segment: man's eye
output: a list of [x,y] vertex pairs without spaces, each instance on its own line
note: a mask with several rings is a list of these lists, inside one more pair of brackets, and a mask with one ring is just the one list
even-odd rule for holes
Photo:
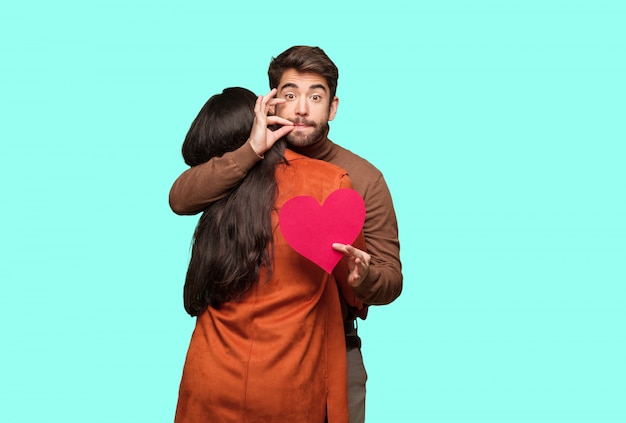
[[295,97],[296,96],[292,93],[288,93],[285,95],[285,99],[290,100],[294,99]]
[[317,102],[318,101],[322,98],[321,97],[320,95],[312,95],[311,98],[312,100]]

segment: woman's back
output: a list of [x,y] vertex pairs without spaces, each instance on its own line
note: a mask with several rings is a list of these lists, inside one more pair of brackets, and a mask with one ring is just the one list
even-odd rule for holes
[[267,279],[267,268],[262,269],[258,282],[238,300],[226,302],[217,308],[209,307],[200,314],[192,337],[182,378],[176,417],[177,422],[221,421],[230,422],[281,422],[290,421],[323,423],[327,413],[329,423],[348,421],[345,344],[338,290],[334,278],[292,249],[285,241],[278,226],[278,212],[284,203],[294,196],[305,195],[314,197],[321,203],[335,189],[352,187],[345,171],[333,165],[301,156],[286,149],[285,156],[289,164],[281,164],[275,169],[278,191],[272,218],[274,233],[274,255],[271,278]]

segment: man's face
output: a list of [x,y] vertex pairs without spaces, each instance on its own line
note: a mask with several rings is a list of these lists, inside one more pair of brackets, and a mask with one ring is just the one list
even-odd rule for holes
[[285,103],[276,106],[276,114],[293,122],[295,127],[287,136],[287,140],[292,146],[301,147],[311,145],[320,139],[325,133],[328,126],[328,122],[334,119],[338,104],[338,97],[330,98],[330,91],[325,79],[320,75],[313,73],[300,73],[293,69],[288,69],[282,76],[277,88],[277,98],[286,99]]

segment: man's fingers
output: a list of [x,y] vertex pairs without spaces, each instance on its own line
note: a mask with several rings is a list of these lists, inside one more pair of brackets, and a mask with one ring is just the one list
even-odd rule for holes
[[263,99],[263,96],[258,96],[256,100],[254,109],[255,113],[259,113],[261,111],[261,107]]
[[[343,252],[348,255],[356,257],[358,256],[357,253],[359,250],[348,244],[344,244],[337,243],[333,244],[333,248],[335,248],[335,250]],[[336,248],[334,247],[337,246]]]
[[343,253],[354,258],[356,263],[362,265],[360,266],[364,268],[368,267],[371,259],[371,256],[366,252],[356,248],[351,245],[345,244],[347,245],[339,244],[332,244],[335,245],[343,245],[343,250],[337,250],[345,252]]
[[283,118],[276,116],[268,116],[267,119],[267,123],[270,124],[276,124],[292,126],[293,124],[294,123],[290,121],[284,118]]
[[337,243],[333,243],[332,246],[334,250],[341,252],[345,254],[347,253],[346,246],[345,244]]
[[273,133],[276,138],[277,139],[281,138],[286,135],[290,132],[296,127],[292,125],[290,126],[283,126],[280,128],[274,131]]
[[267,112],[267,108],[270,104],[271,105],[277,104],[273,101],[276,100],[273,95],[275,95],[277,91],[276,89],[273,89],[264,96],[262,96],[262,104],[266,112]]
[[286,103],[286,100],[281,98],[272,98],[268,101],[268,105],[273,106],[280,104]]

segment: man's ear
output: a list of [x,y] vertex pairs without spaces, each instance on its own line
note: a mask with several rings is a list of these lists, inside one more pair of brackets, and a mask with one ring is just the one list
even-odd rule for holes
[[337,111],[337,110],[339,103],[339,99],[336,95],[331,102],[330,104],[329,115],[329,119],[327,120],[331,121],[335,118]]

